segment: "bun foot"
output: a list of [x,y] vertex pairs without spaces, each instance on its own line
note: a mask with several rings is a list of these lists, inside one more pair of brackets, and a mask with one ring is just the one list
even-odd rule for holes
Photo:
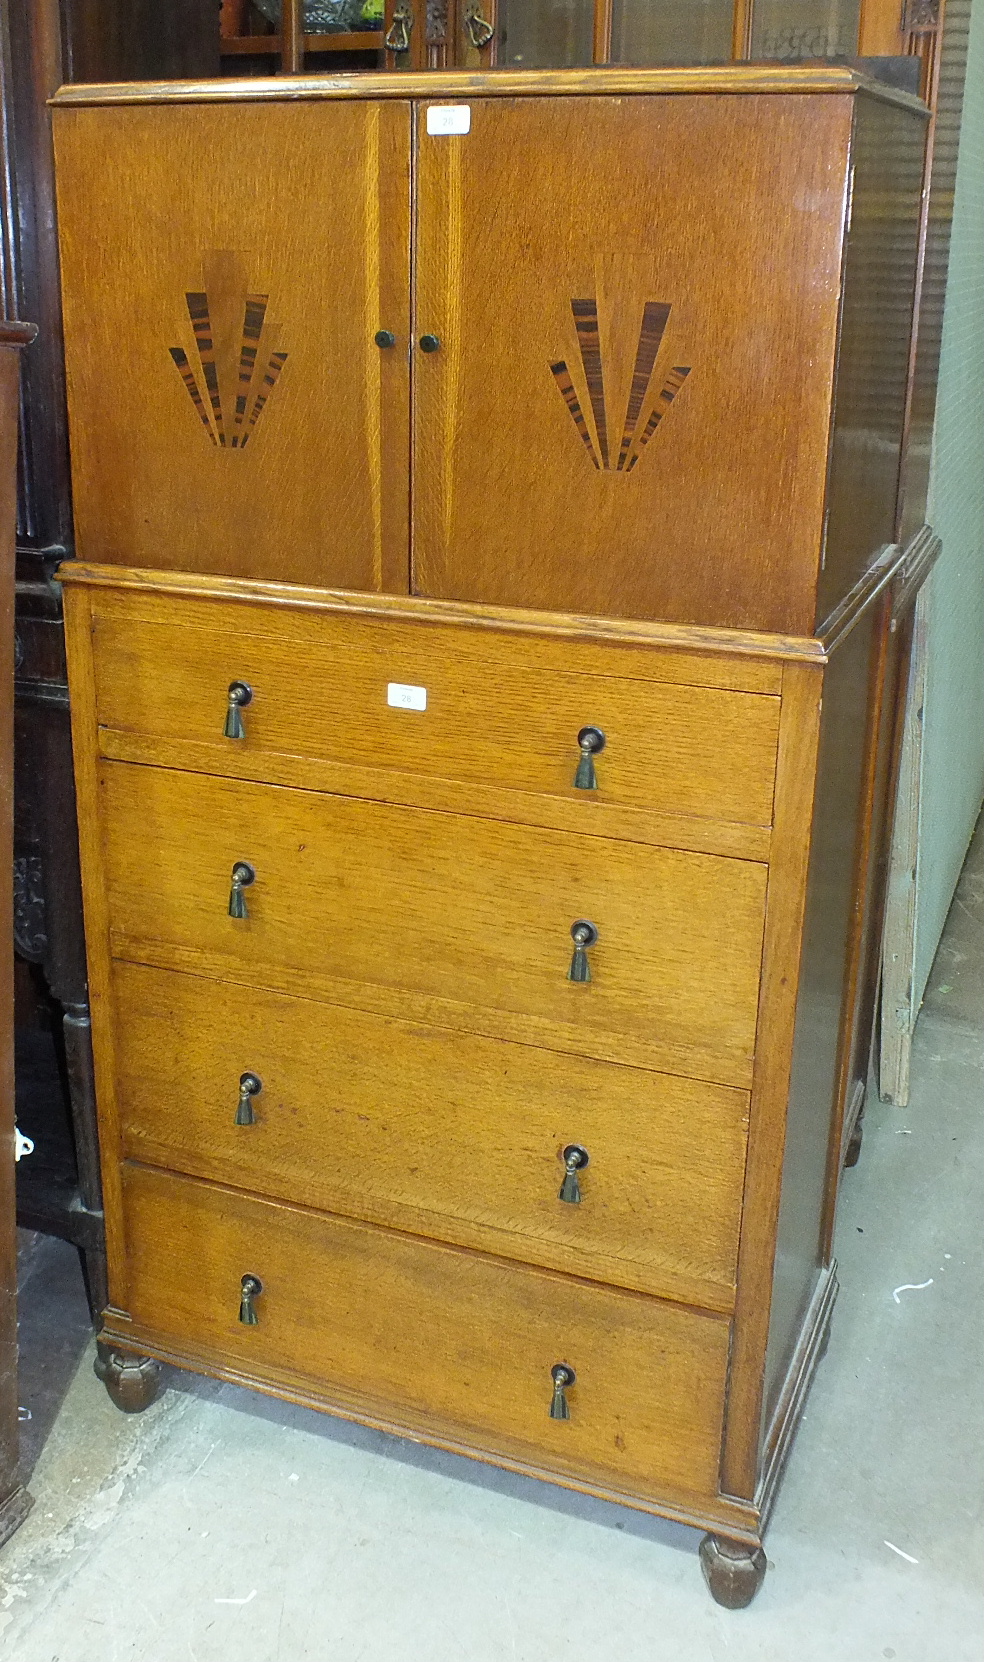
[[706,1583],[715,1602],[728,1609],[743,1609],[752,1602],[764,1579],[767,1561],[763,1550],[710,1534],[703,1538],[699,1550],[701,1566]]
[[97,1342],[97,1353],[94,1363],[94,1373],[105,1385],[109,1396],[117,1408],[126,1413],[138,1413],[150,1406],[159,1392],[162,1374],[161,1364],[151,1358],[134,1355],[112,1349],[101,1342]]

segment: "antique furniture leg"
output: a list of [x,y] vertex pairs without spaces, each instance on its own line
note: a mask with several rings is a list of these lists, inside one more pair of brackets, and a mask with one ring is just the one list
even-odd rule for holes
[[161,1382],[161,1365],[151,1358],[121,1351],[97,1341],[97,1353],[94,1363],[95,1375],[105,1384],[107,1392],[117,1408],[126,1413],[139,1413],[151,1405],[158,1395]]
[[709,1533],[700,1541],[699,1556],[704,1577],[715,1603],[732,1610],[745,1608],[752,1602],[764,1579],[767,1563],[764,1550]]

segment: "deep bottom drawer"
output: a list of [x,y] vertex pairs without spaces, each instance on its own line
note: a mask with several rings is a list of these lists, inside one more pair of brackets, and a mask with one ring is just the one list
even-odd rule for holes
[[[380,1229],[253,1198],[142,1167],[123,1167],[130,1313],[135,1323],[178,1354],[209,1346],[241,1369],[284,1370],[375,1412],[475,1447],[477,1452],[511,1458],[642,1494],[716,1494],[729,1333],[727,1319]],[[551,1419],[551,1369],[559,1362],[574,1370],[569,1419]],[[255,1327],[240,1323],[240,1294],[243,1275],[259,1279]]]

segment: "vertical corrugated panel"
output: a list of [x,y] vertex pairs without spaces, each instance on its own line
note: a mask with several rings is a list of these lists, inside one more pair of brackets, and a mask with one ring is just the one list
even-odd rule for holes
[[936,153],[946,189],[947,160],[959,135],[948,270],[945,255],[927,259],[926,284],[946,287],[931,467],[928,518],[943,540],[943,554],[929,584],[929,618],[919,862],[917,875],[914,1005],[920,1003],[964,857],[984,795],[984,0],[947,0]]

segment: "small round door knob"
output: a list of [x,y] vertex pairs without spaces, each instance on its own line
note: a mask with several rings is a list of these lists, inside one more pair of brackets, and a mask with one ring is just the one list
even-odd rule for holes
[[433,353],[439,350],[440,346],[440,338],[433,334],[425,334],[420,337],[419,345],[422,351],[426,353]]
[[385,329],[381,329],[376,332],[374,339],[377,346],[382,349],[386,349],[394,347],[396,343],[396,337],[394,333]]

